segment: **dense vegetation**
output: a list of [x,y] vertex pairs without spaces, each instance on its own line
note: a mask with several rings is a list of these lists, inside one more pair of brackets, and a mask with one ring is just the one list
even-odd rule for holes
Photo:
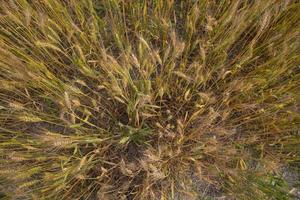
[[296,0],[188,0],[182,1],[162,0],[1,0],[0,7],[0,190],[4,199],[97,199],[101,200],[128,199],[154,200],[213,199],[292,199],[296,194],[299,186],[288,184],[282,175],[283,169],[299,173],[300,167],[300,87],[300,3]]

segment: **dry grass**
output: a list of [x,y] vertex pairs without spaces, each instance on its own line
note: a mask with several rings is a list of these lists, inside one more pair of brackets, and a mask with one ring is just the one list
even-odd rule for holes
[[300,161],[299,109],[300,103],[300,3],[296,0],[235,0],[194,0],[178,1],[170,0],[136,1],[112,0],[1,0],[0,8],[0,187],[5,199],[129,199],[152,199],[163,200],[186,199],[210,199],[222,196],[232,199],[291,199],[296,186],[288,186],[279,172],[283,166],[299,171]]

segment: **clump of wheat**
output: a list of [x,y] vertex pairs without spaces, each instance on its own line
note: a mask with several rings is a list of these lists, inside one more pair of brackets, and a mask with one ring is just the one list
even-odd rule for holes
[[188,0],[184,1],[164,0],[147,1],[95,0],[48,0],[42,1],[11,0],[1,2],[0,9],[0,193],[4,193],[6,198],[32,199],[191,199],[223,197],[235,199],[291,199],[297,187],[286,183],[281,174],[282,167],[299,171],[300,145],[299,131],[300,37],[300,4],[297,0],[281,1],[274,0],[230,1]]

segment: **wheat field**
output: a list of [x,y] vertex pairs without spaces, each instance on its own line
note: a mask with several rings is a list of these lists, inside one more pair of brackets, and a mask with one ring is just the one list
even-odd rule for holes
[[0,198],[7,200],[53,200],[57,199],[102,200],[282,200],[300,198],[300,2],[295,0],[60,0],[0,0]]

